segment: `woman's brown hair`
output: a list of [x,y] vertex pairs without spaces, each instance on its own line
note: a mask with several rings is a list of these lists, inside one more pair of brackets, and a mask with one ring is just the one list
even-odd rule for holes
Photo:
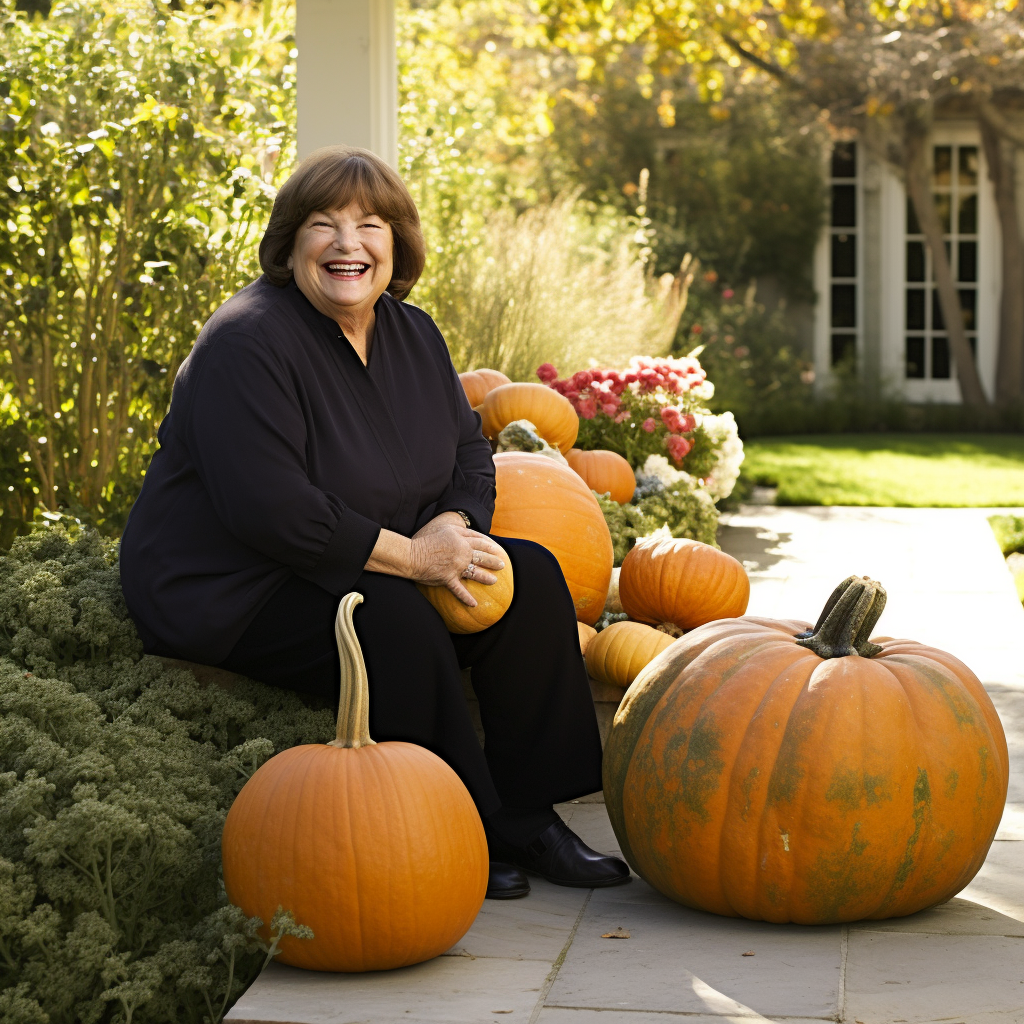
[[403,181],[391,167],[369,150],[335,145],[317,150],[304,160],[279,190],[259,251],[260,264],[268,281],[283,287],[293,278],[287,263],[293,249],[297,231],[314,211],[328,212],[358,202],[365,212],[376,214],[390,225],[394,241],[392,278],[386,290],[399,301],[407,296],[422,273],[425,260],[425,248],[416,206]]

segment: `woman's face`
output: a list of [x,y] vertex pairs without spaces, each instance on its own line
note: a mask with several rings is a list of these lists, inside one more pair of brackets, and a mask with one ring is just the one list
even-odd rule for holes
[[393,270],[393,237],[390,225],[377,215],[365,211],[355,202],[341,209],[312,213],[298,230],[289,264],[299,288],[319,311],[335,319],[368,313],[389,284]]

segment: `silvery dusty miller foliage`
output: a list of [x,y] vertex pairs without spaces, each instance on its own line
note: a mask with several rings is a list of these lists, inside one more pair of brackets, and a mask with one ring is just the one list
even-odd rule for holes
[[[190,673],[144,655],[121,596],[115,546],[71,522],[40,527],[0,559],[0,1020],[22,1024],[218,1020],[273,953],[256,931],[260,924],[228,904],[220,876],[220,835],[227,809],[245,781],[272,753],[301,742],[321,742],[333,735],[333,711],[309,709],[292,695],[245,680],[232,690],[200,686]],[[283,912],[272,922],[271,935],[307,933]]]

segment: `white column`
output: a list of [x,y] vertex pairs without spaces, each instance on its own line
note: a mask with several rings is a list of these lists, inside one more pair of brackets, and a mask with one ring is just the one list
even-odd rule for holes
[[397,71],[394,0],[297,0],[297,26],[298,154],[300,159],[321,146],[342,144],[367,148],[397,168]]

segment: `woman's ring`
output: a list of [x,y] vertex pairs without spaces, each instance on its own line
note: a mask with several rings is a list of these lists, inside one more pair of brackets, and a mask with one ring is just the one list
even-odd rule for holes
[[476,567],[475,563],[471,562],[462,574],[462,578],[467,579],[472,579],[475,577]]

